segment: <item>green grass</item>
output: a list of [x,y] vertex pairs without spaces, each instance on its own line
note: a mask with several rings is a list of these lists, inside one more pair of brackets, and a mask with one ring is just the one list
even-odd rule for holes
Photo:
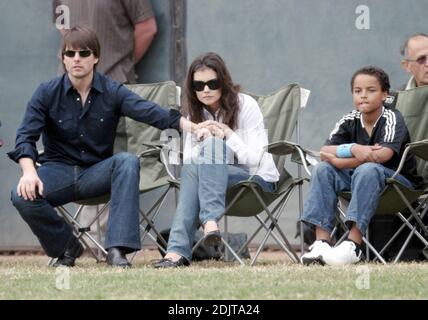
[[[319,266],[305,267],[278,260],[273,261],[263,260],[255,267],[244,266],[220,262],[212,262],[196,263],[188,268],[170,270],[154,270],[147,259],[137,261],[132,269],[126,270],[115,269],[102,264],[96,264],[93,259],[87,258],[79,259],[76,267],[70,269],[70,288],[61,290],[56,288],[57,270],[46,266],[47,258],[40,256],[22,256],[18,257],[0,257],[0,299],[200,299],[204,300],[213,299],[428,299],[428,263],[405,263],[394,265],[364,264],[341,268],[325,267]],[[363,280],[369,280],[364,282],[370,289],[358,289],[357,285]]]

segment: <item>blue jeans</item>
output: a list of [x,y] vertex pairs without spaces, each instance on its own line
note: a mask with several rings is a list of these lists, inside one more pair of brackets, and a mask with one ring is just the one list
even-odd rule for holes
[[11,199],[13,204],[39,240],[41,245],[48,256],[57,257],[65,252],[67,242],[72,237],[72,228],[57,214],[54,207],[76,201],[111,194],[111,199],[105,245],[106,250],[112,247],[123,247],[128,253],[140,249],[139,220],[139,161],[137,156],[127,153],[120,153],[89,167],[84,168],[77,166],[73,166],[57,162],[46,162],[37,170],[39,177],[44,185],[44,196],[32,201],[27,200],[17,195],[16,187],[12,190]]
[[[204,140],[198,161],[194,164],[184,164],[181,173],[181,184],[178,205],[173,221],[168,243],[168,252],[173,252],[179,254],[190,262],[192,257],[192,249],[195,232],[200,224],[205,224],[208,220],[218,221],[219,217],[225,212],[225,201],[226,191],[228,187],[241,181],[246,180],[250,177],[248,170],[245,166],[239,165],[231,165],[227,157],[230,153],[222,139],[210,137]],[[257,175],[253,179],[258,183],[263,190],[270,192],[276,191],[276,183],[267,182]]]
[[[304,206],[304,210],[301,220],[322,228],[331,233],[334,227],[335,219],[335,211],[338,199],[338,194],[343,191],[347,191],[351,190],[352,196],[346,215],[345,222],[350,223],[355,222],[357,227],[362,234],[365,234],[369,223],[375,212],[379,201],[380,195],[385,186],[386,179],[392,177],[394,171],[380,164],[372,163],[365,163],[359,166],[355,169],[338,169],[327,162],[320,162],[314,169],[312,173],[309,194]],[[409,188],[413,188],[412,183],[403,176],[399,175],[395,178]]]

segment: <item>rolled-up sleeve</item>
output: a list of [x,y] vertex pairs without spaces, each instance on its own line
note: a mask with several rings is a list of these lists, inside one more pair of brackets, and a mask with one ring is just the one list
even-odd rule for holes
[[121,113],[137,121],[145,123],[155,127],[161,130],[171,128],[179,130],[179,126],[181,115],[179,111],[174,109],[169,109],[165,107],[162,107],[155,103],[141,98],[140,96],[126,88],[123,85],[118,88],[118,97],[121,108]]
[[30,158],[36,162],[38,158],[38,152],[36,146],[36,144],[45,128],[47,111],[46,104],[42,102],[44,95],[43,83],[36,91],[27,106],[23,121],[17,131],[17,135],[15,145],[15,149],[7,153],[9,158],[17,163],[21,158]]

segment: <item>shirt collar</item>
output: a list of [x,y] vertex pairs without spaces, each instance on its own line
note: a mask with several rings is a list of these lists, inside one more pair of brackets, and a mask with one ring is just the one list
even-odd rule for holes
[[[386,107],[382,106],[382,112],[378,118],[375,122],[373,128],[375,128],[379,120],[383,115],[385,110],[385,108]],[[363,117],[363,113],[361,113],[360,120],[362,128],[365,128]]]
[[[98,72],[94,72],[93,80],[92,83],[91,87],[101,93],[104,91],[101,80],[101,76]],[[63,95],[66,95],[68,92],[73,86],[68,76],[68,73],[65,73],[63,79]]]
[[415,78],[414,77],[413,75],[409,80],[406,86],[405,90],[408,90],[413,89],[417,87]]
[[213,120],[221,122],[223,120],[219,118],[220,107],[215,113],[213,118],[213,116],[207,109],[205,106],[203,109],[204,118],[207,119]]

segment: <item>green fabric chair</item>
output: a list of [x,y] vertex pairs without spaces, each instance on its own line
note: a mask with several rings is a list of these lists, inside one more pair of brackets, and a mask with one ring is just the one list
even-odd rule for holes
[[[278,223],[278,219],[284,212],[285,207],[293,192],[305,179],[293,177],[284,167],[286,156],[294,151],[292,144],[288,143],[293,138],[300,109],[300,87],[296,84],[290,84],[268,95],[258,95],[249,93],[258,102],[264,117],[265,126],[268,131],[268,141],[273,142],[266,146],[266,151],[272,154],[277,168],[280,174],[277,191],[272,193],[265,192],[255,183],[250,180],[240,182],[229,188],[226,198],[227,207],[223,216],[225,220],[225,238],[222,238],[222,242],[235,259],[244,264],[239,255],[263,228],[266,232],[252,260],[251,265],[255,263],[261,251],[271,236],[294,262],[298,262],[298,258],[287,238]],[[227,217],[238,217],[243,218],[254,217],[259,223],[258,227],[239,251],[234,251],[228,243],[227,234]],[[227,255],[225,260],[230,260]]]
[[[162,208],[170,193],[175,192],[177,184],[169,178],[168,174],[164,166],[158,159],[157,154],[151,151],[152,148],[158,146],[158,141],[165,141],[169,133],[178,136],[178,132],[168,131],[166,134],[155,128],[146,124],[141,123],[129,118],[124,117],[119,124],[115,142],[115,152],[124,151],[139,155],[140,159],[140,185],[139,187],[141,195],[159,189],[159,193],[150,208],[144,212],[140,208],[140,217],[141,239],[142,245],[147,235],[160,250],[164,250],[162,245],[166,246],[166,242],[155,225],[156,220]],[[179,109],[180,103],[180,88],[172,81],[166,81],[157,83],[128,85],[128,88],[139,95],[144,99],[152,101],[162,106]]]
[[[423,87],[399,92],[396,107],[402,114],[408,128],[411,138],[411,143],[407,145],[401,164],[403,164],[406,155],[409,151],[417,156],[417,168],[418,174],[424,178],[424,183],[413,190],[405,187],[393,178],[387,180],[387,184],[382,193],[376,213],[376,215],[381,215],[396,214],[404,223],[379,252],[370,244],[369,237],[369,233],[362,239],[369,249],[382,263],[387,263],[382,255],[403,230],[406,226],[411,229],[410,233],[398,254],[395,258],[394,263],[399,260],[411,237],[415,235],[428,247],[428,242],[424,237],[428,237],[428,232],[427,228],[422,221],[422,219],[428,209],[427,203],[428,185],[428,168],[427,164],[428,156],[428,87]],[[346,200],[350,200],[351,196],[349,192],[345,192],[340,195]],[[407,219],[402,212],[407,209],[411,214]],[[339,212],[342,217],[344,216],[344,210],[338,208]],[[340,218],[341,227],[345,227]],[[413,220],[417,223],[414,225],[410,222]],[[343,237],[347,236],[347,231]],[[397,171],[401,170],[401,166]]]

